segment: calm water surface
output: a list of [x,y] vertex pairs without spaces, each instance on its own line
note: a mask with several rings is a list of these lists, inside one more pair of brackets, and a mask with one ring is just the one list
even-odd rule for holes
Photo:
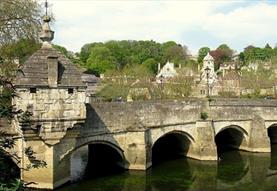
[[[265,191],[277,191],[277,148],[275,144],[272,149],[273,153],[261,154],[236,151],[231,151],[220,154],[221,161],[217,162],[203,162],[185,158],[161,162],[145,172],[141,171],[125,171],[118,173],[105,174],[101,176],[96,176],[86,177],[76,183],[72,183],[62,187],[58,191],[187,191],[185,190],[194,191]],[[85,156],[82,158],[78,157],[73,164],[73,169],[75,165],[75,179],[81,176],[86,166]]]

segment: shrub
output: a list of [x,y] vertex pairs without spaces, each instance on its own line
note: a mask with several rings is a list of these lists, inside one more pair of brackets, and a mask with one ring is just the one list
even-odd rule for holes
[[200,113],[200,117],[202,120],[206,120],[208,117],[208,113],[206,112],[202,112]]

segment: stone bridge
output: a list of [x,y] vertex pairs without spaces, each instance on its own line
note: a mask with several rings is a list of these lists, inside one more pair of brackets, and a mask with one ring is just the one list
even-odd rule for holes
[[[38,158],[47,162],[47,168],[34,169],[23,173],[22,178],[27,181],[37,182],[33,187],[54,189],[70,180],[70,162],[72,153],[82,147],[88,145],[104,145],[119,156],[117,158],[119,164],[126,169],[145,170],[151,166],[155,155],[159,156],[159,153],[164,149],[173,150],[184,156],[199,160],[217,160],[218,156],[217,151],[226,146],[233,147],[242,150],[253,152],[270,152],[270,141],[276,141],[277,129],[277,101],[268,100],[217,99],[212,101],[197,99],[190,99],[179,101],[155,101],[133,102],[129,103],[123,102],[91,102],[86,104],[86,110],[87,116],[84,124],[79,123],[70,128],[56,128],[47,132],[47,136],[42,136],[42,130],[26,130],[23,132],[25,137],[24,142],[25,146],[32,146]],[[208,119],[201,119],[201,113],[207,113]],[[20,151],[22,142],[18,142],[17,150]],[[109,154],[105,160],[109,161]]]

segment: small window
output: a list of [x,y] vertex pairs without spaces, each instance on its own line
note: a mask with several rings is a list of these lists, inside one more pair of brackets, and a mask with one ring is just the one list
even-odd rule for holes
[[69,88],[68,90],[68,94],[73,94],[74,93],[74,89],[73,88]]
[[36,93],[37,91],[37,89],[35,88],[30,88],[30,93]]

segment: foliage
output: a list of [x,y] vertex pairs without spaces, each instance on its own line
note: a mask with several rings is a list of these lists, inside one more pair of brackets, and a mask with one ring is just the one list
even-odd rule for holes
[[25,169],[21,169],[16,165],[19,165],[21,159],[16,152],[14,153],[9,152],[8,150],[13,148],[15,145],[15,141],[19,139],[21,139],[21,137],[12,137],[9,135],[5,133],[0,131],[0,188],[4,188],[6,190],[21,190],[24,183],[22,182],[18,179],[20,175],[20,170],[29,170],[32,168],[42,168],[46,167],[46,165],[45,161],[39,160],[35,157],[35,153],[32,149],[31,147],[25,148],[24,151],[25,156],[28,158],[31,163]]
[[135,87],[137,88],[142,87],[146,87],[150,86],[150,80],[152,76],[152,74],[145,68],[147,67],[140,65],[142,66],[128,67],[127,67],[121,71],[109,71],[105,73],[105,77],[103,81],[102,82],[102,86],[97,93],[98,96],[103,98],[104,100],[111,101],[120,98],[125,101],[130,90],[130,88]]
[[260,63],[257,70],[258,71],[250,70],[249,71],[245,70],[241,71],[242,76],[241,83],[243,87],[254,90],[254,92],[252,96],[259,96],[261,89],[264,88],[273,87],[277,82],[277,78],[275,74],[271,68],[267,69],[263,67],[263,63]]
[[55,44],[54,43],[53,48],[54,48],[60,52],[68,58],[72,63],[76,64],[83,65],[83,64],[79,58],[74,52],[68,51],[65,47]]
[[215,59],[215,71],[219,69],[220,65],[225,62],[230,61],[232,60],[233,50],[228,47],[229,46],[225,44],[221,44],[223,45],[220,45],[217,49],[210,52],[211,56]]
[[206,120],[208,117],[208,113],[206,112],[202,112],[200,113],[200,117],[202,120]]
[[187,47],[179,45],[173,41],[166,42],[161,44],[151,40],[149,41],[128,41],[124,40],[122,41],[109,41],[105,43],[94,43],[86,44],[81,48],[80,57],[81,61],[85,64],[83,66],[94,74],[99,75],[100,73],[104,73],[110,70],[114,70],[121,71],[125,69],[125,68],[143,65],[153,74],[157,72],[157,67],[158,63],[165,64],[168,59],[176,64],[185,63],[187,56]]
[[[247,65],[250,63],[258,61],[263,61],[274,60],[274,56],[275,58],[277,55],[277,47],[273,48],[268,44],[266,44],[264,48],[256,47],[251,45],[244,48],[244,51],[240,53],[240,60],[242,61],[243,65]],[[276,63],[275,61],[274,63]]]
[[199,49],[198,54],[198,58],[197,61],[198,59],[198,63],[202,63],[205,56],[210,52],[210,48],[208,47],[203,47]]
[[1,0],[0,3],[0,47],[4,44],[16,41],[23,37],[29,39],[36,37],[38,33],[40,24],[39,20],[41,17],[41,10],[37,2],[32,0]]
[[179,75],[181,76],[177,76],[169,80],[164,84],[163,97],[169,99],[182,98],[187,97],[190,95],[191,91],[192,79],[188,77],[186,77]]

